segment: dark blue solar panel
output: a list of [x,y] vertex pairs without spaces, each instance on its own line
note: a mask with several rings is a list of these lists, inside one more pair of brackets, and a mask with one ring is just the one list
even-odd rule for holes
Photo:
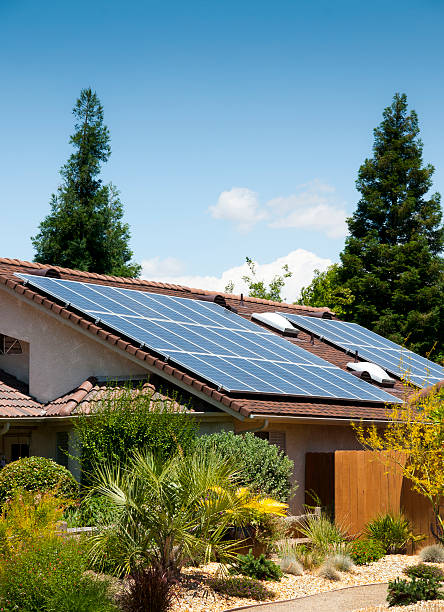
[[380,402],[393,402],[398,400],[384,391],[363,381],[259,326],[214,303],[113,287],[19,274],[28,283],[57,298],[116,331],[222,388],[228,391],[280,394]]
[[338,346],[353,353],[357,353],[361,358],[379,365],[392,374],[409,381],[420,387],[431,385],[444,378],[444,368],[437,364],[355,323],[282,313],[287,319],[298,327],[314,334],[319,337],[323,337]]

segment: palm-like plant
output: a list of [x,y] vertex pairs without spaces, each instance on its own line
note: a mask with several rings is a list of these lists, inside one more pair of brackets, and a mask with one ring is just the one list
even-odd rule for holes
[[[97,469],[97,484],[94,492],[111,500],[119,510],[116,522],[110,529],[122,552],[122,569],[128,573],[141,564],[154,564],[167,573],[177,573],[185,561],[198,558],[206,562],[216,556],[221,560],[228,560],[234,556],[234,549],[240,543],[226,540],[224,536],[230,525],[247,521],[251,511],[248,505],[249,500],[245,493],[240,495],[236,484],[237,470],[230,461],[221,459],[213,450],[184,455],[180,454],[164,462],[149,452],[135,452],[125,467],[105,465]],[[97,563],[105,550],[109,531],[105,529],[93,536],[92,554]],[[273,506],[273,514],[277,511]]]

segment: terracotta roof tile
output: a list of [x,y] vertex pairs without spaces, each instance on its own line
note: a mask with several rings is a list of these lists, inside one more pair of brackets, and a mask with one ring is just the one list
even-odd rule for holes
[[[217,397],[218,401],[243,415],[247,415],[253,412],[282,415],[315,415],[327,417],[356,418],[356,414],[365,414],[367,418],[380,418],[385,409],[379,405],[355,406],[353,402],[333,405],[326,402],[310,400],[305,402],[282,399],[271,401],[246,398],[240,399],[231,397],[221,392]],[[166,294],[192,298],[198,295],[215,295],[216,293],[176,286],[169,290],[165,284],[133,279],[116,278],[60,268],[56,268],[64,278],[89,282],[98,278],[101,284],[111,284],[124,287],[130,285],[140,290],[151,291],[160,289]],[[121,338],[76,315],[71,321],[92,333],[99,336],[114,345],[118,343],[119,348],[167,373],[178,380],[184,379],[184,372],[173,366],[128,343],[123,347]],[[31,264],[17,260],[0,259],[0,282],[32,301],[41,302],[41,296],[30,289],[25,289],[18,278],[12,273],[36,267],[46,268],[42,264]],[[318,308],[311,308],[284,304],[253,298],[244,298],[242,307],[239,296],[226,295],[227,302],[236,307],[240,306],[240,314],[247,315],[252,312],[267,310],[272,306],[277,309],[288,308],[298,312],[311,312],[329,310]],[[322,357],[344,369],[351,358],[337,349],[317,340],[312,345],[307,335],[301,332],[298,339],[290,339],[295,343],[303,343],[303,348]],[[202,392],[210,397],[214,397],[215,389],[195,377],[185,374],[187,385]],[[48,300],[43,300],[42,305],[66,318],[70,318],[70,311]],[[387,391],[399,396],[404,390],[397,385],[394,390]]]
[[[110,386],[105,382],[100,383],[93,377],[89,378],[72,391],[46,404],[42,404],[30,396],[26,385],[0,369],[0,417],[7,418],[32,417],[49,417],[72,416],[81,412],[88,414],[96,402],[101,402]],[[152,402],[169,400],[166,395],[158,391],[153,384],[146,382],[142,384],[143,391],[152,394]],[[174,401],[174,407],[185,407]],[[135,392],[138,392],[138,387],[135,387]]]
[[243,297],[242,303],[239,295],[230,294],[193,288],[174,284],[157,282],[141,279],[133,279],[104,275],[54,266],[47,265],[7,258],[0,258],[0,275],[9,278],[14,278],[15,273],[26,273],[31,270],[52,268],[58,271],[62,279],[71,280],[80,280],[84,282],[96,282],[102,284],[154,292],[158,292],[195,299],[199,296],[223,295],[229,304],[238,309],[243,315],[257,311],[268,311],[270,306],[299,313],[330,312],[329,308],[321,308],[274,302],[258,298]]

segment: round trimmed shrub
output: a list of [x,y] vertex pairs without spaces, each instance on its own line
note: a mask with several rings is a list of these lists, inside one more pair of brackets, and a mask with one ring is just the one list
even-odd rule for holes
[[350,556],[356,565],[365,565],[379,560],[384,557],[385,553],[384,547],[379,541],[368,539],[364,539],[362,540],[356,540],[351,543],[350,549]]
[[255,491],[269,495],[282,502],[286,502],[292,493],[291,477],[294,465],[293,461],[281,450],[275,445],[271,444],[267,441],[256,436],[252,433],[235,434],[229,430],[197,437],[197,446],[205,449],[214,448],[221,457],[231,459],[235,461],[239,469],[241,483]]
[[64,499],[74,499],[78,497],[78,484],[72,475],[65,467],[61,466],[54,461],[50,459],[42,457],[31,457],[27,458],[22,458],[6,465],[0,472],[0,504],[13,496],[14,492],[21,490],[50,492]]

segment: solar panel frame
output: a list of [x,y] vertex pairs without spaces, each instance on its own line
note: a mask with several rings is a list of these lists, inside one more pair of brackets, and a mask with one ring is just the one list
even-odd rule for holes
[[287,313],[280,313],[297,327],[328,341],[352,354],[356,354],[361,358],[381,366],[391,374],[400,378],[408,380],[418,386],[422,387],[433,384],[444,378],[444,369],[440,366],[406,348],[399,345],[355,323],[328,319],[321,319]]
[[121,334],[228,392],[257,393],[351,400],[363,402],[392,402],[398,399],[359,379],[273,333],[214,303],[118,287],[18,274],[23,280]]

